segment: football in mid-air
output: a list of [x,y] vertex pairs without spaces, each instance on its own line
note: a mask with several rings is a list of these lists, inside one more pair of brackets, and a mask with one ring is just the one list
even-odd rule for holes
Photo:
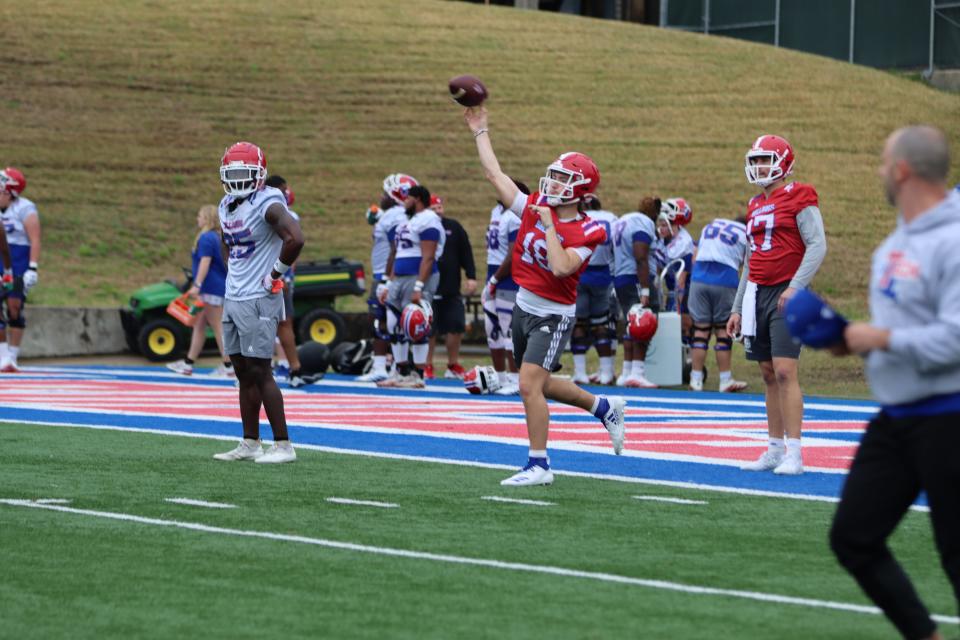
[[449,82],[449,90],[453,100],[463,106],[468,107],[480,106],[488,97],[488,93],[486,87],[477,77],[470,75],[463,75],[452,78]]

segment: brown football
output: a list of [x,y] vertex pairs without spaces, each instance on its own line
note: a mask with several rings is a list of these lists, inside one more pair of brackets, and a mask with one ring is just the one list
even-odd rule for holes
[[488,93],[486,87],[477,77],[470,75],[462,75],[452,78],[449,82],[449,89],[452,99],[463,106],[468,107],[480,106],[488,97]]

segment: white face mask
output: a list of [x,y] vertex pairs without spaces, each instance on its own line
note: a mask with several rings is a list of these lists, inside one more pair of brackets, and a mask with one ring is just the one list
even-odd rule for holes
[[783,178],[786,174],[782,166],[783,158],[770,151],[751,151],[746,154],[745,165],[745,173],[749,183],[765,187]]
[[262,166],[242,164],[221,165],[220,171],[221,181],[226,194],[240,198],[256,191],[266,178],[266,169]]
[[573,203],[579,199],[574,196],[574,187],[589,183],[578,174],[571,173],[559,165],[551,165],[547,170],[547,174],[539,179],[539,191],[550,206],[556,206]]

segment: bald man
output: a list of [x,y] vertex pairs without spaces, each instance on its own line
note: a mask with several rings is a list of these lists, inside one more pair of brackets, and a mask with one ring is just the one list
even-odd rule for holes
[[887,139],[879,170],[889,202],[897,208],[900,216],[895,230],[874,253],[869,292],[872,321],[851,323],[844,331],[845,344],[834,352],[866,355],[866,372],[873,394],[882,408],[871,420],[851,467],[830,533],[831,547],[842,564],[906,639],[941,639],[933,620],[886,544],[888,538],[921,491],[926,493],[938,551],[958,601],[960,597],[960,315],[960,193],[946,190],[950,154],[944,133],[931,126],[914,126],[897,130]]

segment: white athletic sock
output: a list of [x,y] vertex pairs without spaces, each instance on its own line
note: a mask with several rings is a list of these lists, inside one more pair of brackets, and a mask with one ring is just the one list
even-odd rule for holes
[[780,438],[771,438],[769,441],[769,450],[782,450],[785,446],[784,440]]
[[632,373],[633,361],[631,360],[623,360],[622,373],[625,377],[629,377]]
[[726,383],[732,379],[732,371],[720,371],[719,373],[720,383]]
[[573,354],[574,370],[574,375],[586,375],[586,354]]
[[635,377],[644,377],[645,373],[645,360],[634,360],[633,362],[632,375]]
[[501,387],[506,387],[509,383],[509,377],[507,371],[497,371],[497,376]]
[[429,350],[429,344],[426,343],[422,344],[414,344],[410,346],[413,353],[413,360],[417,367],[422,368],[424,367],[427,361]]
[[10,355],[9,353],[8,342],[0,342],[0,359],[9,359]]
[[547,458],[547,450],[536,450],[530,449],[528,455],[532,458]]
[[372,367],[373,372],[386,372],[386,355],[374,355],[372,359],[373,362]]
[[600,371],[602,375],[613,376],[614,374],[614,360],[613,356],[604,356],[600,358]]
[[9,355],[10,359],[13,364],[17,364],[20,348],[19,346],[15,346],[9,345]]
[[703,382],[703,371],[691,370],[690,375],[690,382]]
[[786,447],[788,455],[800,455],[801,451],[801,438],[786,438]]

